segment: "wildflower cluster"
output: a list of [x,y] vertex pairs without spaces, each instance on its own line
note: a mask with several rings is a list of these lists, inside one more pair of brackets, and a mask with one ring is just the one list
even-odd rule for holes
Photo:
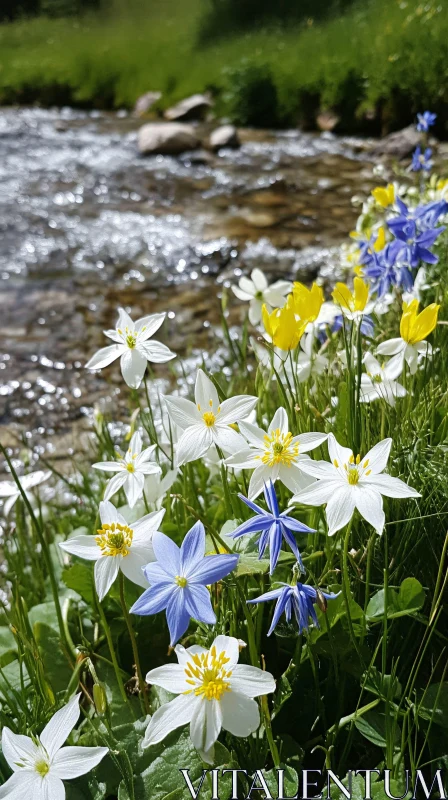
[[[8,621],[16,638],[20,681],[28,681],[42,715],[32,715],[28,704],[16,707],[14,691],[2,690],[2,752],[13,773],[0,788],[0,797],[32,796],[60,800],[66,795],[63,782],[94,769],[107,754],[120,776],[119,797],[137,797],[134,784],[157,769],[162,740],[167,751],[188,739],[190,765],[232,763],[254,770],[283,764],[282,737],[288,736],[302,753],[322,749],[327,768],[335,752],[342,762],[354,734],[382,749],[399,780],[404,765],[428,757],[429,710],[421,667],[427,646],[434,648],[423,674],[429,682],[442,662],[445,633],[431,638],[441,614],[446,548],[436,523],[425,544],[424,561],[430,544],[437,566],[424,576],[431,595],[428,608],[422,582],[407,573],[418,531],[427,531],[425,520],[447,512],[435,506],[446,469],[446,371],[441,356],[446,295],[439,263],[448,212],[448,183],[433,176],[417,187],[406,181],[377,186],[364,204],[350,243],[340,248],[332,286],[279,280],[272,284],[258,268],[232,288],[237,300],[248,305],[245,333],[238,341],[228,335],[229,356],[222,371],[212,371],[205,357],[185,381],[185,364],[171,392],[153,402],[146,367],[177,358],[167,346],[151,339],[166,317],[160,313],[135,321],[121,308],[116,328],[104,333],[114,342],[87,361],[88,369],[103,369],[119,357],[123,379],[131,389],[131,418],[121,431],[96,416],[97,455],[87,473],[78,468],[70,485],[78,499],[71,518],[60,521],[60,506],[43,508],[41,484],[50,484],[51,470],[37,470],[20,479],[6,450],[2,448],[14,480],[0,483],[5,513],[15,526],[18,544],[5,550],[15,570],[25,561],[28,577],[41,581],[33,598],[35,608],[50,605],[55,620],[33,628],[22,598]],[[43,626],[50,627],[52,648],[60,647],[69,681],[55,691],[42,666]],[[405,636],[415,660],[411,679],[400,670],[396,641]],[[79,719],[80,687],[84,717],[74,737],[106,746],[61,748]],[[287,720],[304,696],[309,732],[297,732]],[[418,119],[418,129],[425,136],[435,117],[427,112]],[[39,737],[32,733],[38,722],[48,723]],[[443,689],[428,687],[435,704]],[[133,741],[135,759],[123,754]],[[141,747],[148,750],[139,775]],[[48,707],[61,706],[49,722]],[[338,733],[350,724],[351,737]],[[436,687],[444,686],[442,669]]]

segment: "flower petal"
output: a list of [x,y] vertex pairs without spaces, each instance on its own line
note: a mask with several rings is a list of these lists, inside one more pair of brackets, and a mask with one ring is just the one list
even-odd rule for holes
[[314,483],[314,479],[300,469],[299,466],[292,463],[289,467],[285,464],[281,464],[279,470],[278,477],[281,482],[294,494]]
[[360,464],[365,464],[367,460],[368,463],[365,469],[370,470],[374,476],[375,475],[382,472],[386,468],[390,453],[392,442],[392,438],[387,438],[376,444],[366,455]]
[[181,575],[180,556],[180,549],[175,543],[175,542],[166,535],[160,532],[156,532],[153,537],[153,546],[156,558],[166,572],[174,578],[177,575]]
[[100,518],[102,525],[107,524],[111,524],[119,521],[118,516],[118,511],[112,503],[108,501],[102,501],[99,506],[99,512]]
[[178,466],[194,461],[205,455],[213,443],[213,437],[211,429],[201,423],[193,425],[183,432],[175,448]]
[[260,463],[260,457],[257,450],[245,448],[228,457],[226,460],[226,465],[235,469],[255,469]]
[[150,512],[133,524],[133,534],[134,532],[133,543],[146,544],[150,541],[152,542],[153,535],[159,528],[165,514],[165,508],[158,511]]
[[172,593],[175,589],[175,585],[169,581],[155,585],[153,585],[143,593],[139,599],[134,603],[130,610],[130,613],[143,616],[152,615],[165,610]]
[[138,344],[138,351],[149,361],[153,363],[165,363],[176,357],[176,353],[172,352],[166,345],[155,340]]
[[248,496],[250,500],[254,500],[264,489],[265,484],[270,480],[275,481],[278,474],[278,469],[276,474],[273,468],[267,465],[261,465],[256,467],[251,477],[248,492]]
[[86,363],[85,368],[92,369],[102,369],[110,364],[124,353],[126,349],[125,345],[113,344],[101,349]]
[[135,331],[138,335],[139,342],[144,341],[154,335],[164,322],[166,316],[165,312],[145,316],[135,321]]
[[16,765],[22,762],[34,762],[37,748],[31,738],[24,735],[16,734],[7,727],[3,727],[1,745],[3,755],[11,769],[15,771],[22,768]]
[[55,713],[43,730],[40,739],[51,760],[65,742],[72,730],[75,726],[79,718],[80,712],[79,702],[80,694],[77,694],[70,700],[68,704]]
[[218,738],[222,725],[222,714],[220,702],[214,699],[209,701],[204,698],[200,702],[196,704],[190,725],[190,737],[197,750],[206,752],[211,748]]
[[216,414],[220,404],[218,394],[215,386],[202,369],[198,369],[195,386],[195,399],[196,405],[201,414],[211,411]]
[[268,432],[271,433],[279,429],[283,436],[289,432],[289,425],[287,413],[283,407],[279,407],[275,413],[268,428]]
[[168,601],[166,609],[166,617],[168,626],[170,633],[170,646],[173,647],[187,629],[190,621],[190,615],[186,609],[185,604],[184,590],[181,587],[175,586]]
[[237,638],[228,636],[220,635],[215,638],[212,644],[212,648],[214,647],[218,656],[222,651],[229,659],[227,669],[232,669],[238,663],[239,657],[239,643]]
[[152,555],[152,547],[149,553],[143,547],[141,552],[139,552],[139,548],[132,547],[128,555],[123,557],[120,563],[120,568],[124,575],[133,583],[144,588],[147,588],[148,582],[143,572],[143,567],[145,567],[149,559]]
[[148,672],[145,679],[148,684],[158,686],[174,694],[181,694],[191,688],[187,682],[187,678],[184,667],[179,664],[167,664],[153,669]]
[[216,621],[216,616],[213,610],[209,591],[205,586],[199,585],[189,584],[184,590],[184,600],[186,610],[191,618],[204,623],[213,625]]
[[61,749],[57,752],[51,765],[51,775],[57,778],[67,780],[74,779],[89,772],[97,766],[108,753],[109,749],[105,747],[90,747],[68,746]]
[[172,701],[161,706],[151,718],[145,733],[143,743],[143,747],[148,747],[161,741],[170,733],[180,727],[189,723],[198,702],[196,696],[181,694]]
[[234,667],[231,679],[231,683],[232,691],[236,691],[248,697],[255,697],[268,694],[275,691],[276,684],[272,674],[256,667],[238,664]]
[[370,524],[371,524],[379,535],[383,532],[385,521],[382,498],[380,493],[372,487],[358,484],[355,488],[354,496],[356,507],[363,518]]
[[217,446],[226,453],[235,453],[240,451],[245,445],[245,441],[242,436],[233,429],[223,424],[215,424],[211,429],[214,441]]
[[124,488],[129,507],[132,509],[143,494],[144,486],[144,474],[136,472],[132,473],[127,472],[127,479]]
[[328,502],[333,495],[335,491],[344,488],[340,480],[335,478],[334,480],[320,480],[313,484],[309,487],[301,491],[292,498],[290,502],[307,505],[318,506]]
[[254,268],[251,273],[250,278],[255,288],[256,292],[264,292],[268,287],[268,283],[266,277],[262,271],[258,268]]
[[241,737],[247,737],[259,727],[260,721],[260,717],[258,705],[253,699],[236,691],[224,692],[221,700],[222,720],[222,725],[223,729],[236,736]]
[[131,350],[127,348],[121,356],[120,363],[122,375],[127,385],[131,388],[138,389],[142,381],[147,365],[147,358],[136,349]]
[[183,430],[202,421],[202,417],[195,404],[185,398],[170,396],[165,396],[164,399],[169,415],[173,422]]
[[99,600],[102,601],[118,575],[121,557],[117,556],[103,556],[96,562],[94,570],[95,584]]
[[186,534],[181,546],[180,553],[180,564],[181,574],[185,576],[189,576],[190,572],[203,561],[205,553],[205,527],[199,520]]
[[258,397],[243,395],[239,395],[226,400],[221,404],[218,419],[219,424],[229,424],[238,422],[241,419],[248,417],[258,401]]
[[310,451],[314,449],[320,445],[328,439],[328,434],[325,433],[315,432],[300,434],[292,441],[299,443],[299,449],[300,453],[304,453]]
[[236,567],[239,557],[238,555],[228,554],[230,555],[214,555],[205,557],[193,567],[188,576],[189,582],[209,585],[216,582],[226,576]]
[[339,487],[335,489],[327,503],[326,509],[326,513],[328,528],[328,534],[332,535],[346,525],[350,520],[354,512],[355,506],[354,494],[351,487]]
[[398,478],[386,474],[372,475],[362,480],[375,488],[385,496],[393,498],[399,498],[420,497],[421,495],[414,489]]
[[42,780],[37,772],[19,769],[5,783],[0,786],[0,800],[24,800],[24,798],[31,798],[35,800],[36,796],[36,791],[38,791]]
[[352,450],[349,448],[341,446],[337,441],[333,434],[328,435],[328,448],[331,462],[337,461],[337,462],[341,468],[343,464],[347,464],[349,460],[352,455]]
[[[103,471],[108,472],[114,472],[123,471],[125,468],[123,464],[113,461],[107,461],[105,462],[97,462],[92,465],[93,468]],[[0,495],[1,497],[1,492]]]
[[65,551],[82,559],[95,561],[99,559],[102,554],[94,536],[81,534],[70,538],[64,542],[59,543],[59,546]]
[[104,495],[104,499],[107,500],[115,494],[120,490],[127,480],[129,472],[122,470],[112,477],[107,484]]
[[265,431],[258,427],[257,425],[243,421],[239,422],[239,430],[251,445],[259,449],[265,449],[264,439],[266,435]]

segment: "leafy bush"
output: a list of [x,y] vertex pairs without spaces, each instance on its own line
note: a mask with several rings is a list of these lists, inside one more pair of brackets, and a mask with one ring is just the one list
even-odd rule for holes
[[223,97],[227,112],[235,123],[245,126],[263,127],[267,128],[278,126],[281,122],[276,85],[270,70],[266,66],[247,63],[226,71],[227,88]]

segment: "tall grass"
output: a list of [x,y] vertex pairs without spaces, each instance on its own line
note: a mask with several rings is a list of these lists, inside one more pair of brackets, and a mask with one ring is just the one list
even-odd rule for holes
[[211,88],[218,96],[218,110],[225,112],[232,108],[233,72],[249,65],[270,70],[279,99],[279,121],[294,122],[311,107],[313,113],[321,107],[335,107],[342,115],[345,126],[354,127],[365,114],[376,116],[376,127],[388,127],[410,120],[417,110],[429,105],[443,115],[447,96],[448,63],[446,59],[446,42],[448,38],[448,10],[445,4],[431,0],[424,5],[415,0],[374,0],[354,5],[344,14],[325,21],[315,21],[311,18],[301,25],[282,27],[277,25],[204,41],[200,34],[210,6],[206,0],[172,0],[112,5],[108,10],[76,19],[56,19],[38,18],[0,26],[0,102],[22,101],[65,102],[106,107],[132,106],[138,96],[149,89],[161,89],[165,105],[190,93]]

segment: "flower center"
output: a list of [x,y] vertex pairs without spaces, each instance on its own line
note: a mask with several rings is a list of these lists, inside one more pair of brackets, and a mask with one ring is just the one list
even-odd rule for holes
[[[358,484],[360,478],[358,468],[361,458],[359,454],[354,458],[353,453],[349,459],[349,464],[344,464],[344,468],[347,474],[348,483],[351,485],[355,485]],[[364,463],[368,464],[368,461]]]
[[127,471],[131,473],[133,473],[135,472],[135,468],[133,463],[128,463],[126,467]]
[[224,651],[217,655],[215,646],[213,646],[210,651],[203,653],[193,655],[191,661],[187,662],[185,669],[185,673],[187,677],[187,683],[194,688],[187,690],[186,695],[193,692],[197,696],[202,696],[207,700],[220,700],[222,696],[225,692],[230,691],[230,683],[228,679],[233,675],[231,670],[226,669],[226,665],[230,660]]
[[137,337],[134,333],[127,333],[126,338],[126,344],[128,348],[133,349],[134,349],[136,345]]
[[209,411],[211,412],[205,412],[203,415],[203,419],[207,427],[212,427],[215,423],[216,418],[213,412]]
[[265,452],[261,458],[263,465],[273,466],[280,463],[290,467],[299,454],[299,447],[298,443],[292,444],[293,435],[289,432],[284,435],[279,428],[274,431],[265,435],[264,440]]
[[133,536],[133,530],[126,525],[122,525],[118,523],[114,522],[104,524],[102,528],[97,531],[96,541],[101,550],[102,556],[128,556],[131,547]]
[[47,775],[50,769],[50,766],[47,761],[43,760],[42,760],[35,762],[35,769],[38,774],[43,778]]
[[187,584],[187,579],[184,577],[177,575],[175,578],[175,582],[179,587],[184,588]]

